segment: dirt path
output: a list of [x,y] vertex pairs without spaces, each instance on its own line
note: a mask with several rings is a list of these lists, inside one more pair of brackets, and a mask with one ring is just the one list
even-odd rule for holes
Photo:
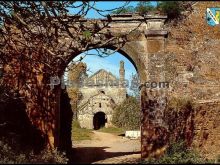
[[109,133],[105,133],[96,131],[93,131],[93,135],[92,140],[86,140],[79,142],[73,142],[73,160],[71,161],[73,164],[86,163],[95,163],[93,164],[102,163],[131,163],[136,161],[139,160],[140,156],[140,140],[130,140],[121,136],[114,135]]

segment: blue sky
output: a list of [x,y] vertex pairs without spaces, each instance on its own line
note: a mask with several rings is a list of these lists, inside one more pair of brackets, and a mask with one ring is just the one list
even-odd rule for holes
[[[132,63],[125,57],[119,53],[117,52],[112,54],[107,57],[101,57],[94,55],[88,55],[81,61],[84,62],[87,64],[87,69],[90,71],[86,72],[90,75],[94,74],[96,72],[101,69],[106,69],[104,70],[111,71],[115,76],[119,77],[119,65],[121,60],[123,60],[125,64],[124,65],[126,71],[125,72],[125,78],[129,80],[131,77],[131,75],[136,73],[136,70]],[[95,50],[91,50],[87,52],[90,54],[95,54],[96,52]],[[74,61],[77,60],[79,60],[80,57],[84,55],[84,53],[75,58]]]
[[[130,80],[132,75],[137,73],[134,66],[133,65],[128,59],[119,53],[115,53],[105,58],[98,57],[100,56],[88,55],[81,61],[86,63],[89,70],[88,74],[91,75],[98,71],[98,70],[103,69],[110,71],[116,76],[119,77],[119,64],[121,60],[123,60],[125,64],[125,78],[128,80]],[[106,10],[117,8],[122,6],[127,2],[125,1],[98,1],[100,2],[96,2],[96,8],[104,10],[108,9]],[[87,18],[102,18],[102,16],[98,13],[93,10],[90,10],[88,13]],[[138,2],[136,1],[130,1],[128,5],[126,6],[136,6]],[[74,59],[74,61],[78,60],[83,54],[81,54]],[[96,53],[96,51],[95,50],[91,50],[87,53]],[[152,1],[152,5],[156,5],[156,1]],[[76,12],[74,9],[74,11],[70,9],[70,13],[74,13]],[[108,12],[104,12],[106,13],[101,13],[104,14],[108,14]],[[129,88],[128,91],[130,93]]]
[[[104,10],[108,10],[118,8],[124,6],[124,5],[129,6],[136,6],[138,2],[139,1],[97,1],[99,2],[95,2],[95,7],[98,9]],[[92,10],[90,10],[86,16],[86,18],[101,18],[104,16],[102,16],[98,13],[96,11]],[[77,12],[77,10],[73,9],[69,9],[69,12],[73,14]],[[155,1],[150,1],[152,5],[156,5],[158,3]],[[109,14],[109,12],[102,12],[101,14]],[[77,1],[76,4],[80,4],[83,2]],[[91,5],[92,5],[94,1],[90,1]]]
[[[122,60],[124,61],[125,73],[125,79],[129,80],[129,86],[130,84],[131,77],[134,73],[135,75],[137,72],[133,64],[124,56],[117,52],[112,54],[107,57],[100,57],[96,55],[88,55],[81,61],[84,62],[87,64],[87,70],[88,68],[87,74],[90,76],[96,72],[101,69],[104,69],[111,72],[114,75],[119,78],[119,74],[120,62]],[[83,53],[79,55],[72,61],[78,61],[82,55],[83,57],[84,55],[84,53]],[[90,54],[95,54],[96,52],[95,50],[91,50],[86,53]],[[129,88],[127,88],[128,93],[131,94],[132,94]]]

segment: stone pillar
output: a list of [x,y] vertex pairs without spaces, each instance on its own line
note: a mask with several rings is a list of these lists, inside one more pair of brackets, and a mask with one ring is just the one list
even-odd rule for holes
[[119,79],[120,82],[119,83],[120,87],[123,87],[123,85],[125,78],[125,72],[124,65],[124,61],[120,61],[120,71],[119,69],[120,81]]
[[125,81],[125,72],[124,65],[124,61],[120,61],[120,65],[119,74],[120,76],[119,81],[118,96],[118,103],[119,103],[123,102],[126,97],[126,89],[125,84],[126,86]]
[[148,69],[149,75],[147,83],[141,83],[141,106],[142,110],[141,133],[141,155],[142,159],[153,157],[156,158],[160,157],[166,149],[168,140],[168,130],[166,124],[163,119],[164,119],[164,111],[166,107],[167,100],[166,95],[166,91],[168,86],[166,85],[161,88],[160,83],[166,81],[163,73],[163,69],[164,63],[163,59],[165,44],[165,38],[168,32],[163,29],[164,22],[166,18],[165,16],[146,16],[147,20],[147,25],[145,33],[146,39],[146,48],[148,59]]
[[164,115],[164,111],[166,106],[166,95],[164,91],[160,89],[159,90],[155,89],[149,89],[145,87],[142,87],[141,92],[141,97],[142,117],[141,124],[142,122],[141,129],[141,134],[142,132],[141,141],[142,146],[141,149],[141,155],[142,159],[152,157],[157,158],[163,154],[167,146],[168,136],[167,126],[163,119]]

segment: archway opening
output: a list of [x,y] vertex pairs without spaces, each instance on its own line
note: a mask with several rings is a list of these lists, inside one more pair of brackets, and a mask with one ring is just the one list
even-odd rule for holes
[[[129,55],[122,51],[115,52],[105,57],[101,57],[98,55],[94,49],[78,55],[70,62],[65,71],[64,77],[64,81],[67,80],[67,84],[66,88],[69,96],[73,114],[71,130],[72,151],[71,155],[71,162],[78,163],[89,163],[112,157],[136,154],[139,154],[141,149],[140,136],[133,140],[129,137],[123,138],[126,142],[127,147],[122,144],[121,141],[122,136],[125,136],[127,131],[140,132],[140,127],[141,115],[138,85],[142,73],[135,64],[137,64],[134,57]],[[100,149],[104,143],[107,147],[112,148],[112,152],[106,157],[106,154],[104,150],[100,151],[96,157],[93,153]],[[84,154],[89,155],[86,160]],[[108,143],[109,138],[114,139]],[[115,144],[119,147],[114,148]],[[114,112],[117,107],[117,113]],[[123,103],[123,107],[119,105]],[[61,111],[62,114],[62,107],[60,107]],[[63,125],[61,129],[65,127]],[[100,139],[98,141],[94,139]]]
[[94,130],[97,130],[103,127],[105,127],[105,125],[107,121],[106,114],[103,112],[98,112],[94,114],[93,121]]

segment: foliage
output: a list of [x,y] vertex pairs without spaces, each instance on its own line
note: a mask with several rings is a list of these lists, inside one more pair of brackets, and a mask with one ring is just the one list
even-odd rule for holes
[[111,13],[116,14],[134,13],[136,12],[142,15],[143,14],[147,14],[149,12],[155,12],[157,11],[162,13],[167,14],[168,18],[168,19],[172,19],[180,17],[181,12],[183,9],[180,4],[181,4],[181,2],[175,1],[158,1],[157,6],[153,6],[150,2],[141,1],[137,3],[137,6],[132,6],[124,7],[123,10],[116,10]]
[[216,161],[214,162],[219,163],[220,163],[220,155],[218,155]]
[[119,135],[124,134],[124,129],[115,127],[111,127],[105,128],[107,127],[103,127],[97,131],[108,133]]
[[142,1],[138,2],[136,7],[132,6],[125,7],[122,9],[115,10],[111,13],[116,14],[122,14],[129,13],[133,13],[137,12],[141,14],[145,14],[149,11],[151,11],[155,10],[155,7],[149,2]]
[[76,63],[71,63],[69,67],[68,67],[69,69],[68,74],[68,78],[69,80],[74,82],[76,83],[80,83],[80,82],[83,77],[84,76],[88,75],[86,73],[87,67],[86,63],[80,62]]
[[187,96],[183,97],[173,96],[168,99],[168,103],[164,115],[165,113],[164,119],[169,129],[169,132],[171,132],[170,137],[171,140],[175,141],[179,141],[180,139],[185,140],[186,143],[189,147],[191,144],[193,139],[194,133],[194,112],[195,106],[193,100],[192,102],[192,98]]
[[[114,10],[116,8],[105,10],[96,7],[96,2],[78,1],[65,1],[67,2],[59,1],[44,1],[40,2],[34,1],[18,1],[20,2],[11,1],[9,2],[0,2],[0,26],[2,27],[0,31],[0,43],[1,47],[0,58],[9,69],[3,76],[8,78],[3,81],[7,81],[12,73],[15,70],[22,68],[18,76],[23,79],[25,78],[29,79],[28,75],[34,75],[37,73],[41,73],[39,77],[43,75],[44,76],[42,81],[50,76],[59,76],[61,71],[61,64],[66,65],[73,56],[91,49],[96,49],[102,47],[108,47],[116,43],[120,47],[127,41],[126,36],[131,31],[121,34],[116,35],[111,32],[103,30],[103,29],[107,28],[110,22],[108,18],[108,13]],[[101,16],[106,18],[103,24],[93,20],[83,21],[90,10],[96,11]],[[30,87],[25,79],[20,85],[19,90],[26,90]],[[123,9],[124,5],[117,7],[117,9]],[[16,84],[14,88],[18,88]],[[43,66],[40,69],[39,66]]]
[[68,96],[69,96],[71,100],[72,108],[74,110],[76,110],[77,105],[80,100],[82,99],[82,95],[80,91],[79,90],[79,83],[83,80],[83,76],[87,76],[86,72],[87,66],[85,63],[81,62],[77,63],[73,63],[69,66],[68,79],[71,82],[70,85],[74,85],[67,88]]
[[132,74],[131,79],[131,83],[130,90],[132,91],[132,95],[138,100],[140,100],[140,92],[139,87],[140,83],[140,79],[138,75],[139,74]]
[[133,97],[128,97],[128,98],[123,101],[125,102],[123,102],[115,108],[113,114],[112,123],[116,126],[120,128],[127,129],[139,129],[140,127],[140,105],[138,101]]
[[168,101],[168,109],[171,111],[175,111],[179,112],[179,111],[187,109],[191,109],[195,106],[193,100],[192,102],[192,98],[187,96],[182,96],[184,97],[171,97]]
[[160,3],[159,1],[158,8],[159,9],[163,12],[167,14],[168,18],[168,19],[172,19],[177,18],[180,16],[182,10],[183,10],[180,5],[180,2],[176,1],[161,1]]
[[92,130],[83,128],[81,128],[79,122],[75,120],[73,120],[72,125],[72,140],[75,141],[87,140],[91,140],[91,137],[93,133]]
[[91,33],[89,30],[87,30],[83,32],[83,36],[87,39],[85,40],[89,40],[90,39],[92,34]]
[[137,12],[141,14],[144,14],[150,11],[152,11],[156,9],[151,3],[151,2],[142,1],[138,3],[135,9],[136,9]]
[[52,150],[48,150],[46,149],[42,151],[38,154],[34,154],[33,152],[20,153],[16,151],[6,143],[2,141],[0,141],[0,163],[3,164],[25,164],[34,163],[32,164],[39,163],[44,163],[53,164],[58,163],[67,164],[68,160],[66,157],[65,153],[58,152],[56,149]]
[[135,8],[133,6],[130,6],[126,7],[122,8],[124,9],[119,9],[112,11],[112,14],[117,14],[130,13],[134,13],[135,12]]
[[79,122],[77,120],[73,120],[72,124],[72,128],[79,128],[80,129],[81,128]]
[[185,164],[187,163],[191,164],[204,163],[211,163],[214,161],[209,161],[201,157],[197,152],[192,149],[188,149],[186,145],[183,141],[178,141],[180,142],[172,142],[168,148],[165,154],[165,155],[158,159],[156,159],[152,158],[148,160],[143,162],[143,164],[149,164],[147,163],[154,164],[177,164],[181,163]]
[[220,11],[216,11],[216,17],[219,22],[220,22]]

